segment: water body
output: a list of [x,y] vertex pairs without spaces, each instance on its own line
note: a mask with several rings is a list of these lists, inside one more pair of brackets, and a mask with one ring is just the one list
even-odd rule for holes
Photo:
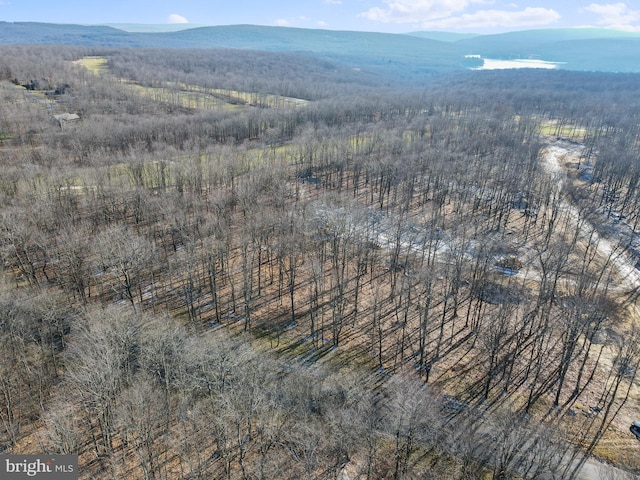
[[546,69],[555,69],[564,63],[560,62],[553,62],[535,59],[513,59],[509,60],[499,59],[483,58],[478,55],[467,55],[466,58],[477,58],[482,59],[483,63],[481,67],[472,67],[471,70],[488,70],[511,69],[531,68]]

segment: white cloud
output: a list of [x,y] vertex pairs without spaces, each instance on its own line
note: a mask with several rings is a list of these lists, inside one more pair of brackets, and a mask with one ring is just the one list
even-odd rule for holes
[[171,24],[182,24],[189,23],[187,19],[183,16],[176,14],[171,14],[170,16],[169,14],[167,21]]
[[[489,5],[494,4],[496,0],[382,0],[384,7],[374,7],[358,15],[369,20],[386,23],[409,23],[421,28],[436,29],[452,29],[456,30],[499,27],[545,26],[560,20],[560,14],[553,9],[538,7],[528,7],[518,10],[507,10],[491,9],[479,10],[471,13],[467,13],[470,6]],[[518,8],[515,3],[509,3],[509,8]]]
[[298,25],[309,24],[312,20],[308,17],[303,15],[297,16],[299,17],[281,18],[274,21],[275,25],[280,26],[289,26],[293,27]]
[[386,4],[386,8],[374,7],[359,15],[370,20],[388,23],[414,23],[448,17],[464,10],[472,3],[483,3],[483,0],[382,0]]
[[537,7],[528,7],[523,10],[517,11],[493,10],[484,10],[469,14],[454,16],[433,21],[428,21],[422,22],[421,27],[427,29],[440,29],[445,30],[449,29],[460,30],[502,27],[522,27],[543,26],[551,24],[559,20],[561,16],[556,10]]
[[328,23],[324,21],[320,20],[315,23],[320,27],[327,27],[328,25]]
[[342,1],[340,0],[324,0],[323,4],[324,3],[330,5],[341,5],[342,3]]
[[623,30],[640,31],[640,10],[633,10],[627,5],[621,2],[613,4],[591,4],[583,9],[600,17],[596,24],[606,27]]

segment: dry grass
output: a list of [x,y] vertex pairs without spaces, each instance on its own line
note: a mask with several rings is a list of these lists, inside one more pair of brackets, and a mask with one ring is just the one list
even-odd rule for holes
[[104,72],[108,69],[108,60],[106,57],[98,56],[86,56],[82,58],[73,62],[75,64],[84,67],[92,73],[98,75]]
[[[159,103],[163,103],[191,109],[205,110],[226,109],[236,109],[245,106],[259,106],[273,108],[288,108],[305,106],[308,102],[307,100],[277,95],[253,92],[246,92],[229,89],[215,88],[210,88],[178,82],[166,82],[166,87],[156,87],[144,86],[125,78],[118,80],[136,94]],[[87,56],[73,62],[75,64],[85,68],[95,75],[100,75],[108,72],[108,58],[99,56]]]

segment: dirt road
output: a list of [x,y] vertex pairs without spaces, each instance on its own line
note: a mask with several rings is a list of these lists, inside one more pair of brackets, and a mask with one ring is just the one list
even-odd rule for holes
[[[584,237],[589,238],[595,243],[602,258],[612,258],[613,264],[618,273],[619,277],[625,279],[624,288],[630,290],[640,287],[640,272],[635,266],[635,261],[614,242],[595,233],[591,234],[594,229],[588,222],[582,222],[580,229]],[[562,189],[566,176],[566,163],[578,162],[583,147],[572,143],[560,141],[555,141],[548,146],[544,158],[544,168]],[[576,227],[580,219],[580,212],[578,207],[562,199],[562,208],[567,210],[569,216],[573,221]]]
[[[579,225],[584,237],[589,238],[596,244],[599,254],[604,258],[611,258],[613,267],[617,272],[617,277],[624,280],[624,284],[617,288],[628,291],[640,288],[640,272],[635,266],[635,261],[613,241],[593,232],[594,228],[587,222],[580,222],[580,213],[579,208],[568,201],[565,197],[562,201],[562,207],[573,221],[575,227]],[[582,152],[582,146],[574,143],[556,140],[549,143],[544,156],[544,167],[548,174],[558,185],[561,190],[564,186],[567,173],[567,164],[573,164],[577,163]],[[594,458],[590,458],[584,463],[575,479],[580,480],[623,480],[639,478],[618,468],[601,462]]]

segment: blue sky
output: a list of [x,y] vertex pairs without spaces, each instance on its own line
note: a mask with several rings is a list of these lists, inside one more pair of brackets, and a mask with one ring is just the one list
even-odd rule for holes
[[28,21],[88,24],[115,23],[143,23],[148,24],[187,23],[199,25],[251,24],[400,33],[418,30],[436,30],[487,33],[539,28],[578,27],[586,26],[612,28],[640,32],[640,0],[595,2],[574,0],[310,0],[286,0],[275,2],[262,0],[16,0],[0,0],[0,21]]

